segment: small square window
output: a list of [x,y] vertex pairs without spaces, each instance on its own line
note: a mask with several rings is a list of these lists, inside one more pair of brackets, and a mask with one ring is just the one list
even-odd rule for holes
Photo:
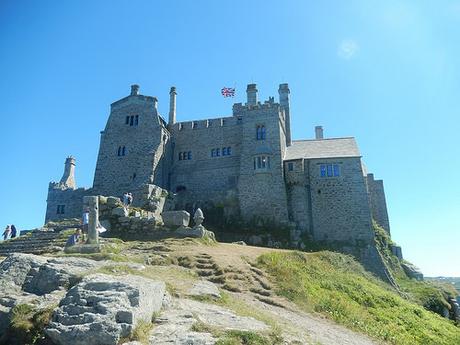
[[188,151],[187,154],[187,159],[190,160],[192,159],[192,155],[191,151]]
[[223,148],[222,149],[222,156],[226,156],[227,154],[227,148],[225,147]]
[[288,171],[293,171],[294,169],[294,163],[293,162],[289,162],[288,165]]
[[231,155],[231,147],[227,147],[227,155]]
[[332,177],[333,175],[333,168],[332,164],[328,164],[327,167],[327,175],[328,177]]

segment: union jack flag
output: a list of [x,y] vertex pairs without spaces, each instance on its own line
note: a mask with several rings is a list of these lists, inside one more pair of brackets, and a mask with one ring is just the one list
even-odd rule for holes
[[234,97],[235,95],[235,88],[234,88],[225,87],[221,89],[221,94],[225,97]]

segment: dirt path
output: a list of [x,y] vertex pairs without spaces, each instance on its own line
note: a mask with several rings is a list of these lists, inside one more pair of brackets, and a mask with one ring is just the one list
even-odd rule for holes
[[152,243],[144,243],[137,247],[140,252],[144,250],[151,251],[154,247],[157,254],[168,256],[171,260],[181,266],[194,271],[197,275],[218,285],[221,289],[226,290],[237,300],[246,305],[247,309],[264,319],[272,320],[281,330],[284,339],[290,344],[361,345],[383,344],[362,334],[352,331],[325,318],[318,314],[308,313],[301,310],[294,304],[275,293],[276,288],[267,274],[253,265],[258,256],[277,249],[238,245],[234,244],[202,245],[192,241],[165,240],[152,247]]

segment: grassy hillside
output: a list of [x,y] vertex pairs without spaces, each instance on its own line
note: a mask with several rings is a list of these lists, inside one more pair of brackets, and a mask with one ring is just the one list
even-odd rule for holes
[[393,344],[430,344],[443,345],[460,344],[460,328],[452,322],[437,315],[410,301],[403,299],[384,283],[378,280],[365,271],[359,263],[349,256],[331,252],[322,252],[308,254],[299,252],[275,252],[262,255],[258,260],[258,265],[269,272],[278,287],[278,293],[292,301],[305,310],[319,312],[346,326]]

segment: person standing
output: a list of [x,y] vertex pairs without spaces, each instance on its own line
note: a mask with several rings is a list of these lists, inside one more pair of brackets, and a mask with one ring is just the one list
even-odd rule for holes
[[123,196],[123,204],[125,208],[128,206],[128,198],[129,200],[128,196],[128,192],[125,192]]
[[86,239],[86,237],[88,233],[89,219],[89,209],[90,208],[86,207],[83,213],[82,218],[82,229],[83,235],[82,235],[84,242]]
[[3,233],[3,239],[6,240],[7,240],[9,235],[10,235],[11,231],[11,226],[9,225],[8,224]]
[[13,238],[17,237],[18,233],[17,234],[17,230],[15,226],[15,225],[12,224],[11,227],[11,238]]

